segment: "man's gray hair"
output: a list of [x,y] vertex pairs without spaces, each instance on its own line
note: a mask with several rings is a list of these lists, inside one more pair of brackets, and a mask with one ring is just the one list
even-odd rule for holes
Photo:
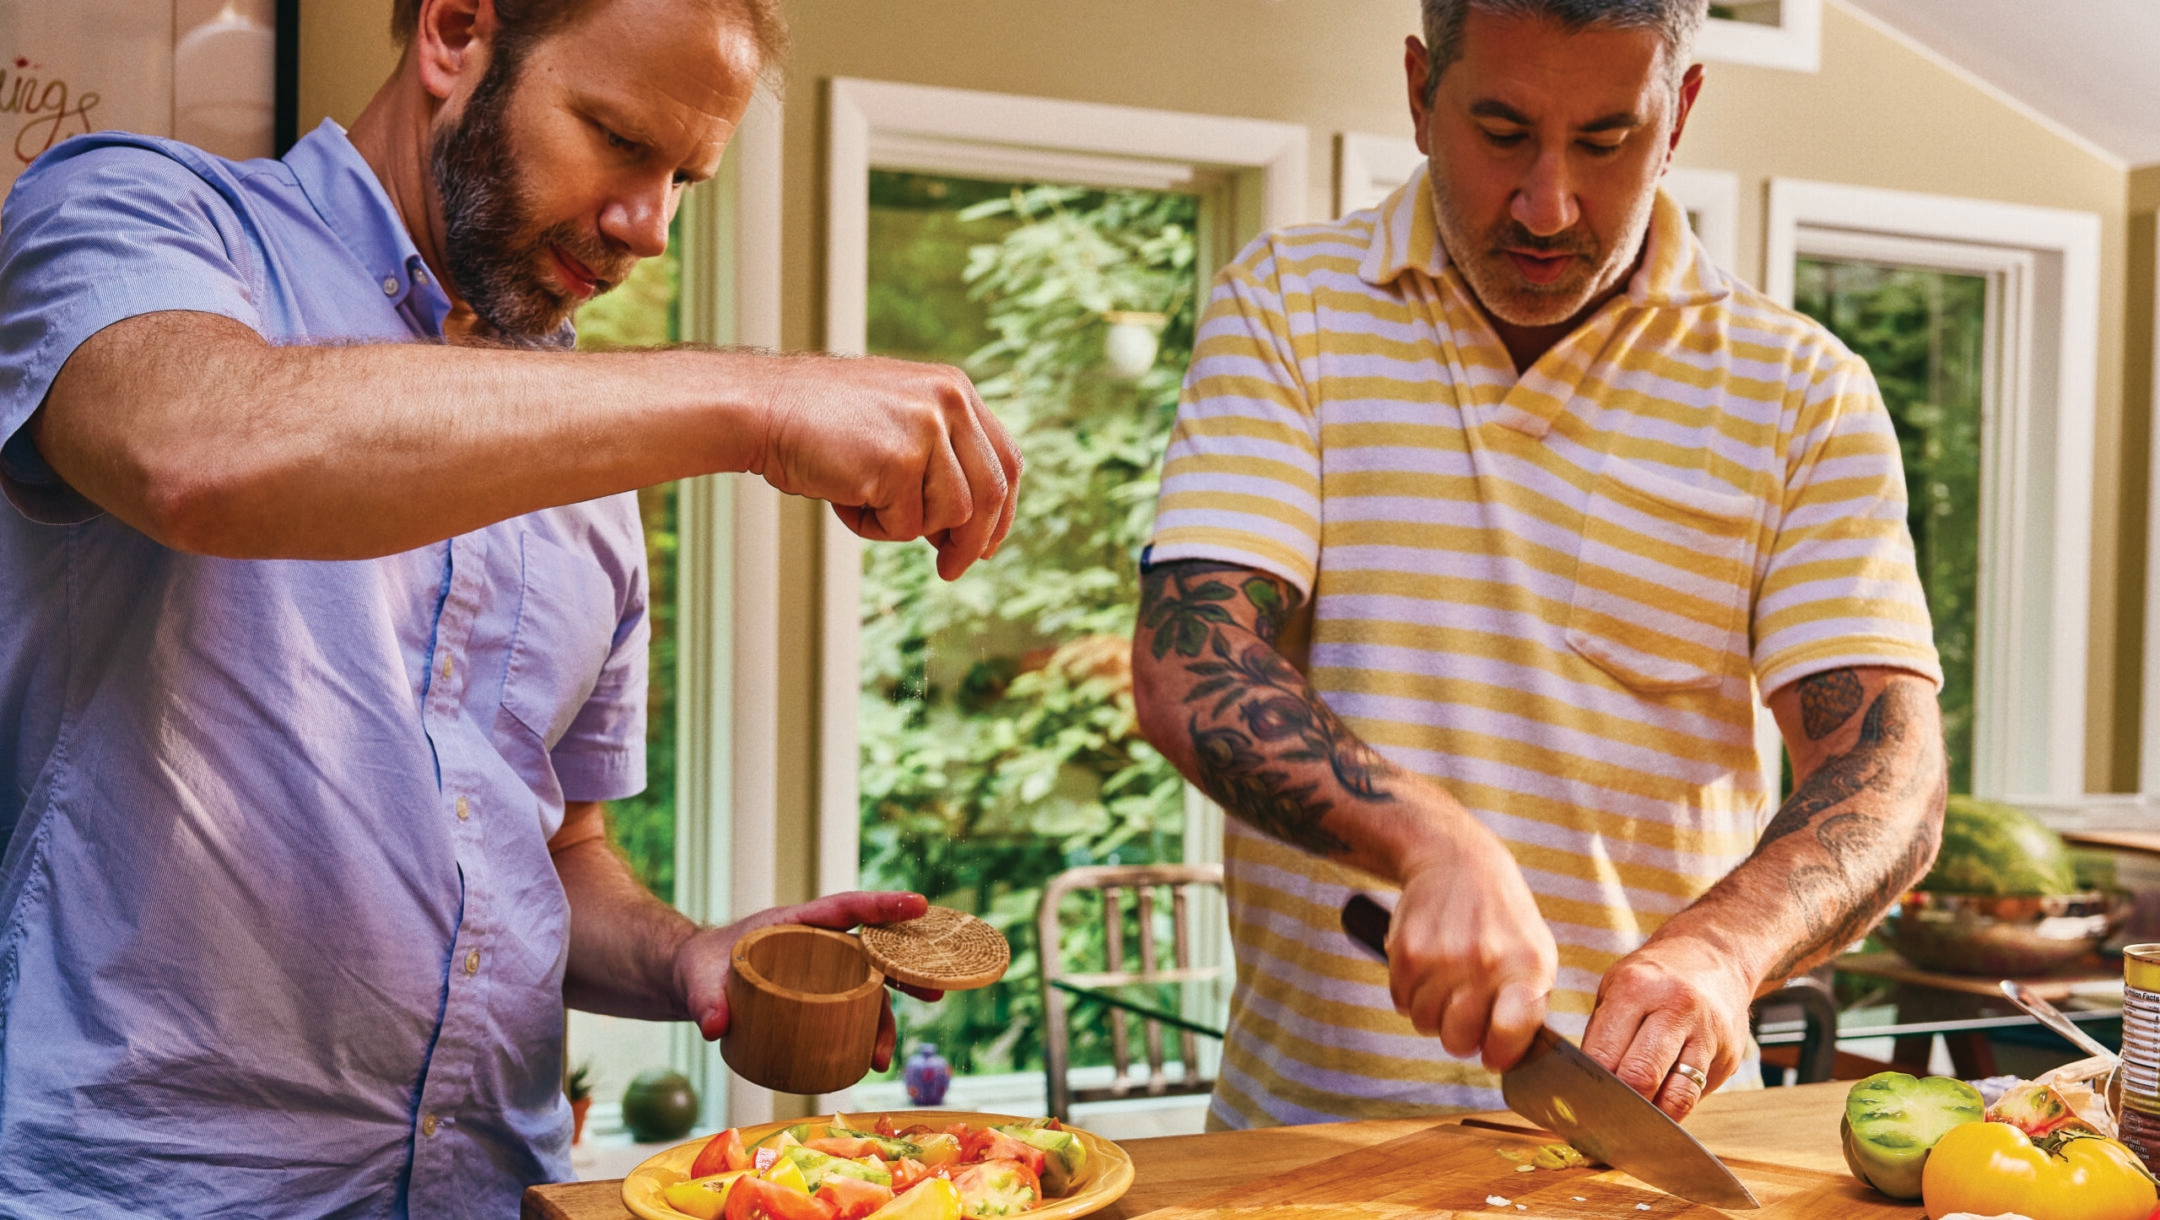
[[1691,61],[1693,41],[1707,15],[1710,0],[1422,0],[1424,30],[1429,59],[1426,99],[1429,106],[1443,70],[1461,57],[1466,15],[1473,9],[1495,16],[1550,21],[1570,32],[1591,28],[1656,31],[1664,44],[1666,71],[1676,90]]

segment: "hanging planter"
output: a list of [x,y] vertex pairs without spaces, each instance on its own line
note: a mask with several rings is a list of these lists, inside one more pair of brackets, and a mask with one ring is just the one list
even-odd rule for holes
[[1105,367],[1112,376],[1124,381],[1137,381],[1153,368],[1159,351],[1161,331],[1168,319],[1166,315],[1152,312],[1110,311],[1102,315],[1108,324],[1105,339]]

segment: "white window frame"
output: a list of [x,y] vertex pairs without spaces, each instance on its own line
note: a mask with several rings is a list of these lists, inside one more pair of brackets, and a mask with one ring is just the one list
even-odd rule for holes
[[1769,188],[1765,291],[1782,305],[1792,304],[1799,256],[1866,258],[1988,275],[2000,314],[1987,354],[1993,390],[1984,421],[1973,789],[1979,796],[2037,803],[2072,801],[2084,794],[2088,632],[2099,324],[2101,223],[2092,213],[1827,183],[1773,178]]
[[[1412,138],[1343,131],[1336,140],[1337,172],[1334,201],[1337,216],[1376,206],[1409,180],[1416,166],[1426,159]],[[1731,172],[1672,166],[1661,185],[1690,214],[1696,234],[1718,267],[1731,271],[1736,257],[1739,207],[1739,178]]]
[[1775,24],[1720,18],[1707,18],[1694,46],[1697,57],[1704,60],[1809,72],[1819,71],[1821,52],[1821,0],[1737,0],[1738,7],[1754,7],[1776,2],[1780,20]]
[[[778,707],[780,492],[754,475],[713,475],[684,481],[679,493],[675,906],[699,923],[730,923],[776,904]],[[777,349],[781,346],[782,108],[778,99],[761,89],[732,140],[717,181],[686,196],[682,221],[681,335],[686,341]],[[689,1076],[703,1101],[705,1126],[738,1125],[771,1119],[772,1092],[734,1076],[694,1025],[680,1022],[673,1033],[673,1065]]]
[[[1309,131],[1299,125],[842,78],[830,82],[827,216],[826,347],[841,354],[862,354],[867,344],[869,176],[873,168],[1165,190],[1210,181],[1226,192],[1233,233],[1210,232],[1206,221],[1200,239],[1218,260],[1232,252],[1239,237],[1306,219]],[[820,894],[854,889],[859,881],[861,541],[828,513],[822,536],[821,657],[817,881]],[[1188,801],[1187,859],[1220,859],[1221,814],[1205,801]]]

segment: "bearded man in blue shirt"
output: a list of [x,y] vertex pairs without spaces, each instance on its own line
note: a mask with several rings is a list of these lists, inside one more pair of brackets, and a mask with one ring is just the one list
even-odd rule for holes
[[919,895],[844,895],[726,927],[698,928],[642,890],[604,841],[603,803],[642,789],[647,573],[632,488],[715,471],[755,472],[786,492],[825,499],[865,537],[932,540],[948,580],[995,549],[1010,521],[1020,457],[960,372],[936,366],[710,351],[572,353],[570,311],[661,250],[683,188],[710,175],[785,35],[771,0],[398,0],[402,63],[348,134],[328,122],[279,161],[227,162],[168,140],[103,133],[63,143],[26,172],[0,214],[0,547],[0,1209],[12,1216],[513,1216],[525,1185],[568,1176],[569,1113],[560,1091],[563,1005],[724,1031],[727,954],[747,926],[787,918],[841,927],[919,914]]

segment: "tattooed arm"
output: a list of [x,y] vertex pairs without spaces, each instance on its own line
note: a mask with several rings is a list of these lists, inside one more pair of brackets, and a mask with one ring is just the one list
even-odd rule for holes
[[1556,970],[1555,943],[1518,868],[1504,845],[1440,787],[1393,766],[1354,735],[1274,646],[1300,595],[1279,577],[1230,565],[1181,560],[1154,566],[1145,574],[1132,666],[1142,730],[1153,744],[1229,814],[1284,842],[1401,886],[1389,944],[1391,990],[1397,1008],[1459,1057],[1482,1049],[1485,1064],[1501,1071],[1519,1059],[1542,1020]]
[[1764,831],[1753,854],[1695,903],[1663,924],[1641,949],[1618,962],[1605,976],[1583,1048],[1677,1117],[1691,1108],[1703,1090],[1685,1076],[1671,1073],[1675,1063],[1701,1069],[1714,1088],[1732,1073],[1746,1044],[1748,1003],[1858,939],[1897,896],[1926,873],[1939,842],[1947,782],[1939,710],[1931,682],[1891,669],[1858,668],[1813,675],[1778,691],[1769,701],[1793,757],[1796,789]]

